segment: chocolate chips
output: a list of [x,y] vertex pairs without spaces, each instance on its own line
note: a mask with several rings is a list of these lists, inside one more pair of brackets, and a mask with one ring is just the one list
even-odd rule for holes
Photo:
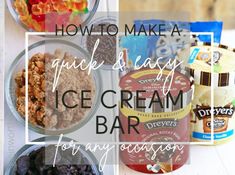
[[[100,40],[99,44],[96,50],[94,55],[94,59],[99,63],[100,63],[103,61],[104,61],[104,65],[111,65],[115,64],[116,60],[116,36],[111,36],[105,33],[106,30],[109,25],[109,23],[102,23],[103,30],[104,32],[102,36],[101,33],[101,26],[99,25],[94,26],[93,30],[91,31],[96,32],[100,32],[96,35],[97,34],[92,34],[89,36],[87,36],[86,45],[88,50],[90,54],[92,54],[94,49],[94,46],[98,38]],[[115,29],[111,27],[110,26],[108,32],[115,32]]]
[[92,168],[92,167],[86,157],[85,157],[80,153],[75,154],[77,155],[72,155],[70,149],[70,152],[66,151],[60,151],[59,149],[56,158],[56,163],[54,167],[53,168],[53,164],[55,153],[55,148],[56,148],[53,144],[53,146],[42,147],[37,150],[32,151],[29,155],[25,155],[18,158],[16,162],[16,170],[15,175],[96,175],[96,174]]

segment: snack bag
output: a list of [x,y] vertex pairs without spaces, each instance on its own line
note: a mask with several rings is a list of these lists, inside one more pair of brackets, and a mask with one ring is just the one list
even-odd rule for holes
[[[192,43],[196,41],[195,40],[203,42],[210,42],[211,40],[210,35],[199,35],[195,37],[197,38],[192,38],[190,32],[213,32],[214,36],[214,42],[219,43],[220,41],[222,29],[222,22],[217,21],[201,22],[187,22],[175,21],[153,20],[134,20],[135,27],[137,31],[142,27],[147,29],[151,25],[164,25],[163,31],[166,33],[165,36],[158,36],[160,35],[152,36],[148,36],[144,35],[140,36],[125,36],[121,37],[120,42],[120,47],[128,49],[128,59],[130,59],[132,63],[136,61],[137,55],[138,53],[141,57],[141,61],[138,63],[142,64],[148,57],[151,58],[151,62],[156,62],[156,58],[157,59],[161,57],[161,62],[165,62],[170,58],[174,59],[178,49],[183,48]],[[180,31],[180,35],[175,32],[173,34],[172,30],[176,31],[175,27],[177,27],[177,30]],[[159,28],[157,26],[155,32],[159,32]]]
[[[137,66],[143,64],[145,60],[147,57],[147,51],[146,53],[147,48],[148,38],[145,36],[136,36],[130,35],[128,36],[123,36],[120,41],[120,44],[122,48],[126,48],[127,50],[127,52],[128,58],[125,58],[126,66],[126,67],[130,68],[134,66],[136,64]],[[138,62],[136,62],[136,58],[138,57],[140,58]]]
[[[190,31],[193,32],[213,32],[214,36],[214,42],[216,43],[220,43],[221,35],[222,31],[223,23],[219,21],[210,21],[206,22],[191,22],[190,25]],[[209,35],[198,35],[199,40],[202,42],[211,42],[211,39]]]

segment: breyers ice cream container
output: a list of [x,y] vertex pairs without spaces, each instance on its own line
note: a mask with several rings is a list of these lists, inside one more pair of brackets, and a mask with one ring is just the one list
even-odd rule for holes
[[[120,132],[120,142],[137,142],[140,144],[133,144],[128,148],[141,147],[148,148],[138,152],[134,151],[130,152],[125,149],[120,148],[120,155],[123,163],[130,168],[143,173],[167,173],[179,168],[186,163],[189,153],[189,148],[187,144],[181,145],[180,143],[190,142],[190,115],[192,95],[192,83],[190,80],[190,75],[183,71],[176,71],[176,69],[172,75],[172,70],[165,69],[165,70],[145,68],[139,70],[135,70],[128,73],[120,79],[120,85],[122,96],[121,102],[124,98],[129,100],[124,103],[120,102],[120,117],[123,127],[124,132]],[[135,127],[138,132],[132,130],[128,134],[129,128],[128,127],[130,123],[136,123],[138,119],[129,120],[128,116],[136,116],[139,120],[139,124]],[[170,147],[173,149],[163,150],[165,149],[160,150],[160,148]],[[174,144],[175,141],[179,144]],[[174,149],[173,150],[174,146],[178,148]],[[169,89],[168,93],[165,92]]]
[[[191,74],[194,78],[195,88],[194,97],[192,103],[192,141],[204,142],[205,141],[210,142],[212,138],[211,136],[212,126],[214,127],[214,143],[217,144],[223,143],[231,139],[234,135],[235,119],[234,113],[235,101],[235,54],[234,50],[224,45],[212,46],[206,43],[198,43],[190,48],[190,56],[188,60]],[[183,58],[186,57],[186,53],[183,51],[179,53],[179,57]],[[213,113],[214,118],[213,125],[211,119]],[[211,73],[211,66],[213,66],[213,73]],[[212,97],[214,98],[212,107]]]

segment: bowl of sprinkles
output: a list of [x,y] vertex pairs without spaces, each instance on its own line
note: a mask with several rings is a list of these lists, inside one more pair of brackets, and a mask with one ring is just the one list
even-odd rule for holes
[[[91,56],[93,53],[94,52],[93,58],[96,61],[100,64],[102,64],[101,69],[106,70],[112,70],[113,65],[115,64],[117,60],[116,59],[117,55],[116,54],[117,49],[116,46],[117,38],[115,34],[116,30],[118,29],[114,26],[117,26],[117,17],[115,16],[102,16],[92,20],[88,25],[92,28],[92,32],[91,35],[84,35],[81,39],[81,43]],[[99,43],[95,51],[95,53],[94,50],[96,44],[98,39],[99,39]]]
[[7,5],[9,10],[15,21],[23,27],[28,31],[35,32],[54,32],[56,28],[55,25],[61,26],[63,25],[65,26],[71,24],[82,25],[86,25],[94,15],[97,9],[99,4],[99,0],[7,0]]

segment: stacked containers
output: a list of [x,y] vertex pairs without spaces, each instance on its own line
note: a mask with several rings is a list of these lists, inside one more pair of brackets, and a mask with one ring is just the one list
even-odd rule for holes
[[[181,150],[158,151],[155,159],[153,156],[153,150],[156,150],[160,147],[173,146],[172,142],[190,142],[190,131],[189,127],[190,123],[190,114],[192,94],[192,83],[189,74],[185,71],[175,71],[172,77],[172,84],[166,80],[171,70],[167,69],[162,71],[157,68],[153,69],[147,68],[131,71],[121,78],[120,83],[120,87],[122,91],[130,91],[126,94],[123,93],[123,99],[130,99],[128,102],[120,105],[120,115],[121,121],[124,127],[124,133],[120,133],[120,142],[137,142],[141,144],[132,144],[131,148],[137,146],[142,147],[147,141],[147,148],[151,149],[147,151],[143,150],[139,152],[129,152],[126,150],[121,148],[121,159],[127,166],[137,171],[145,173],[166,173],[177,169],[186,163],[187,159],[188,159],[189,149],[188,145],[183,145]],[[128,133],[128,125],[132,122],[137,122],[135,121],[128,121],[128,116],[134,116],[138,117],[140,124],[136,127],[139,133],[132,132]],[[163,95],[163,89],[165,81],[166,81],[165,88],[171,87],[168,95]],[[182,89],[182,96],[178,95]],[[172,99],[168,96],[170,92]],[[158,144],[163,141],[163,144]],[[136,99],[143,98],[140,100]]]
[[[210,142],[212,139],[211,135],[212,127],[214,127],[214,134],[213,136],[215,144],[220,144],[225,142],[231,139],[234,134],[235,118],[234,114],[235,100],[235,90],[234,92],[235,84],[235,61],[234,59],[235,55],[235,50],[223,45],[211,46],[210,43],[198,43],[195,45],[190,47],[190,56],[188,61],[191,74],[194,78],[195,82],[195,87],[194,98],[192,102],[192,141],[203,142]],[[187,59],[186,52],[182,51],[179,53],[179,57]],[[213,125],[212,126],[211,117],[213,113],[214,117]],[[210,72],[213,67],[213,73]]]

